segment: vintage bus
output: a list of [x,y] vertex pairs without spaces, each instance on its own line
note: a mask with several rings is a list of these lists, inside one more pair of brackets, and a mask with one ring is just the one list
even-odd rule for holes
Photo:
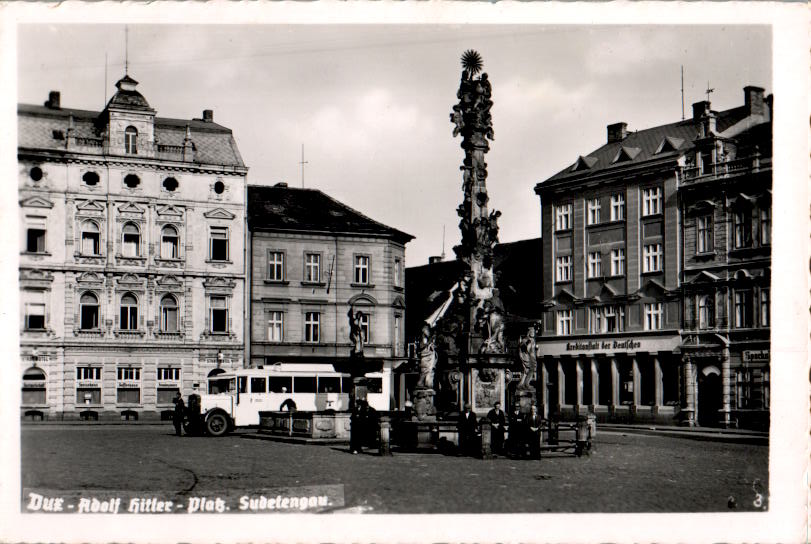
[[[346,411],[351,408],[349,398],[353,379],[347,374],[341,374],[324,365],[285,363],[279,363],[263,368],[240,369],[208,376],[207,393],[200,395],[200,417],[205,430],[210,435],[221,436],[233,428],[259,424],[259,412],[291,410],[306,411]],[[390,410],[391,384],[391,371],[387,368],[380,372],[366,374],[367,402],[378,411]]]

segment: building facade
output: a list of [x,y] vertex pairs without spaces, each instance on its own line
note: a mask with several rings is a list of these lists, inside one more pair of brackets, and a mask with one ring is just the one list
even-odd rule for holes
[[52,92],[44,106],[22,105],[18,107],[19,200],[21,229],[19,278],[21,293],[20,318],[22,399],[21,416],[36,419],[128,419],[168,417],[175,392],[191,393],[213,369],[243,366],[245,194],[247,172],[230,130],[215,123],[210,109],[201,118],[188,120],[161,118],[136,89],[137,82],[126,74],[116,85],[117,91],[102,112],[61,108],[59,92]]
[[[770,110],[761,88],[746,87],[744,106],[720,112],[711,111],[709,102],[695,103],[691,119],[630,133],[625,122],[607,126],[607,144],[579,158],[573,164],[535,187],[542,204],[543,265],[545,270],[543,332],[537,340],[539,356],[539,397],[547,415],[558,413],[568,416],[594,411],[601,420],[623,422],[643,421],[711,425],[746,424],[742,412],[733,412],[734,380],[741,380],[750,399],[768,382],[768,326],[751,317],[764,285],[768,307],[769,245],[752,242],[760,232],[759,214],[769,207],[771,139]],[[707,322],[709,298],[713,298],[712,309],[721,307],[719,319]],[[737,375],[735,367],[745,357],[758,361]],[[734,314],[736,296],[744,319],[731,322],[726,316]],[[711,246],[695,246],[699,228],[705,241],[711,231]],[[744,202],[750,203],[749,214],[736,215]],[[739,296],[730,282],[743,282]],[[735,247],[735,235],[746,245]]]
[[349,359],[351,349],[349,312],[360,313],[360,326],[363,337],[363,355],[366,362],[379,361],[381,373],[369,382],[371,392],[388,392],[391,399],[395,398],[392,370],[406,360],[404,335],[405,321],[405,246],[412,236],[372,220],[318,190],[290,188],[285,183],[272,186],[248,186],[248,210],[250,290],[250,365],[256,368],[279,364],[292,371],[335,372],[334,364],[345,365]]

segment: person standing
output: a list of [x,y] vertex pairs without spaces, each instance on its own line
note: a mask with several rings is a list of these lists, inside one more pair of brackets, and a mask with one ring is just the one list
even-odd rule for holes
[[525,424],[527,440],[529,441],[530,456],[534,459],[539,459],[540,455],[542,419],[538,412],[537,406],[533,404],[530,412],[527,416]]
[[174,406],[173,423],[177,437],[182,435],[182,429],[185,411],[185,405],[182,396],[179,390],[173,400]]
[[505,414],[501,408],[501,403],[497,401],[492,409],[488,412],[487,417],[491,425],[491,448],[493,453],[498,454],[503,454],[504,438],[504,431],[506,424],[506,418]]
[[525,453],[525,441],[523,426],[523,419],[520,410],[520,406],[516,404],[509,418],[508,452],[511,457],[523,457]]
[[475,450],[476,440],[478,432],[478,422],[475,413],[473,413],[471,404],[468,403],[464,405],[464,411],[460,414],[458,423],[459,445],[459,450],[462,455],[475,455]]
[[361,406],[362,401],[358,400],[354,403],[350,418],[350,452],[353,454],[361,453],[364,439],[364,414],[362,413]]

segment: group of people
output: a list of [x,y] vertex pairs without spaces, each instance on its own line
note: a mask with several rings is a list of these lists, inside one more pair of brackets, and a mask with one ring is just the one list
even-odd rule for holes
[[357,454],[362,452],[364,446],[369,447],[374,447],[377,440],[377,431],[378,427],[376,410],[368,404],[367,400],[358,400],[354,403],[350,418],[350,450],[352,454]]
[[[497,401],[485,417],[491,426],[490,440],[491,450],[494,454],[522,458],[528,455],[532,458],[540,458],[543,420],[538,411],[537,406],[533,404],[528,414],[522,415],[518,405],[514,406],[513,413],[508,417],[501,408],[501,403]],[[462,455],[476,456],[480,452],[481,438],[481,432],[479,423],[475,414],[472,410],[470,404],[465,404],[463,412],[460,414],[458,424],[459,450]]]
[[176,435],[181,436],[185,428],[186,434],[195,435],[201,434],[200,423],[200,396],[192,393],[189,397],[189,404],[187,408],[180,392],[178,391],[173,399],[174,407],[173,417],[172,417]]

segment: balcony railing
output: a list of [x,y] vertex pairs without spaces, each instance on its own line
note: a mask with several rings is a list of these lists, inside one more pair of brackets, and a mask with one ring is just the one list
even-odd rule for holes
[[[194,160],[195,153],[192,146],[161,144],[144,145],[139,142],[139,151],[138,155],[145,158],[154,158],[170,160],[190,162]],[[95,154],[110,153],[110,148],[109,141],[102,137],[97,138],[73,136],[70,132],[66,140],[66,149],[81,151]]]
[[690,181],[706,177],[720,177],[749,170],[757,171],[760,167],[760,155],[758,154],[752,156],[728,161],[714,163],[700,167],[682,168],[682,181]]

